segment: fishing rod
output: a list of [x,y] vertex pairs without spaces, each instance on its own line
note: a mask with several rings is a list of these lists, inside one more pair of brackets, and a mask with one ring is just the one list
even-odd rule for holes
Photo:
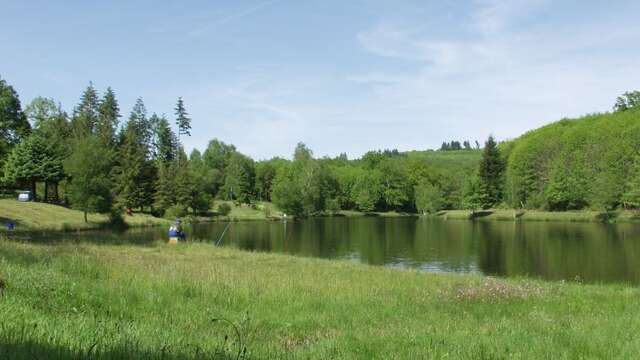
[[229,227],[230,227],[231,223],[230,221],[229,221],[226,226],[218,240],[215,244],[215,246],[218,246],[223,239],[224,236]]

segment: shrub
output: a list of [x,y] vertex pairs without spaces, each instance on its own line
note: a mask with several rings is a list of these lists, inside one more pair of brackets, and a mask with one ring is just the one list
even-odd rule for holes
[[165,217],[170,219],[179,218],[183,217],[187,215],[188,211],[187,207],[183,205],[173,205],[166,210],[164,215]]
[[229,215],[232,209],[230,205],[227,203],[223,203],[218,206],[217,211],[218,215],[222,216],[226,216]]

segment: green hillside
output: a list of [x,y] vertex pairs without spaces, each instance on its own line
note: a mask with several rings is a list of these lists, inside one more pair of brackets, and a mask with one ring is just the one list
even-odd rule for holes
[[451,165],[470,166],[475,167],[480,160],[482,154],[481,150],[465,150],[445,151],[428,150],[424,151],[409,151],[405,153],[409,158],[425,160],[435,165]]
[[[109,223],[108,216],[100,214],[88,214],[88,220],[85,224],[83,212],[51,204],[31,202],[21,202],[10,199],[0,199],[0,222],[4,223],[8,221],[11,221],[17,224],[16,230],[79,230],[99,228]],[[156,225],[168,223],[167,220],[156,218],[149,215],[134,214],[133,216],[125,216],[124,219],[129,226],[139,226]]]
[[638,153],[640,146],[640,111],[636,109],[623,112],[590,115],[576,119],[565,119],[529,132],[510,143],[503,144],[503,149],[508,160],[506,175],[506,198],[510,205],[515,207],[544,208],[551,210],[591,209],[608,210],[618,207],[637,207],[637,195],[634,197],[640,164]]

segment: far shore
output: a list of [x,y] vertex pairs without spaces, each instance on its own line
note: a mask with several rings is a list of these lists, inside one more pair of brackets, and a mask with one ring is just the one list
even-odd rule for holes
[[[421,214],[391,211],[387,212],[373,212],[369,213],[349,210],[321,214],[316,217],[383,217],[387,218],[410,217],[432,218],[446,220],[503,221],[557,221],[574,222],[617,223],[640,222],[640,212],[626,211],[603,212],[588,210],[556,212],[533,210],[507,209],[473,210],[445,210],[432,214]],[[5,223],[12,222],[16,223],[16,232],[31,231],[78,231],[110,228],[114,226],[106,215],[90,214],[88,222],[84,222],[83,212],[56,205],[31,202],[23,203],[10,199],[0,199],[0,222]],[[211,216],[187,217],[186,222],[227,221],[280,221],[295,218],[277,210],[273,204],[266,202],[260,202],[253,205],[235,205],[227,201],[231,206],[231,212],[224,217],[213,212]],[[173,220],[135,212],[133,215],[123,215],[124,224],[119,224],[128,227],[168,226]],[[216,201],[213,209],[215,210],[222,201]]]

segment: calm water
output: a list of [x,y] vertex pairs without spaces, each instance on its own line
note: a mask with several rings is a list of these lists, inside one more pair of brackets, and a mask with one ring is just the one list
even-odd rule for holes
[[[499,276],[528,276],[556,280],[578,280],[588,282],[624,282],[640,285],[640,224],[609,225],[588,223],[447,221],[437,219],[364,217],[360,218],[323,218],[286,222],[233,222],[222,240],[222,246],[234,246],[245,250],[284,253],[325,258],[346,259],[369,264],[418,269],[436,272],[468,272]],[[153,228],[149,229],[134,229],[123,232],[95,232],[63,234],[31,234],[32,240],[84,240],[88,238],[94,241],[115,243],[130,242],[142,244],[166,238],[166,229]],[[209,223],[186,227],[190,240],[213,243],[220,237],[226,223]]]

